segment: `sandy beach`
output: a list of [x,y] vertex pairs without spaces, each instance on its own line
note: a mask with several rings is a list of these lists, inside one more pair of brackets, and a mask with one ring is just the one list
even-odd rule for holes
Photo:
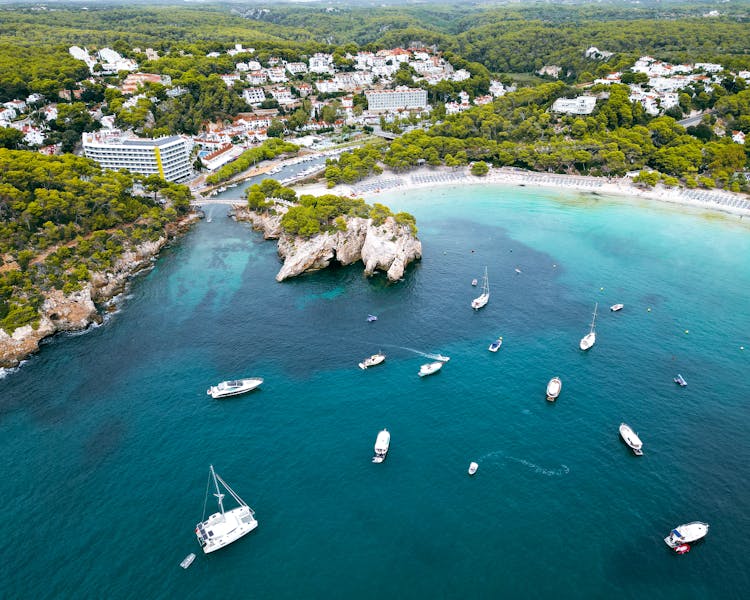
[[386,171],[380,175],[363,180],[352,185],[341,184],[329,189],[324,182],[294,187],[298,194],[321,194],[356,195],[373,202],[384,192],[447,185],[485,185],[490,184],[544,187],[592,192],[604,195],[638,198],[689,206],[742,216],[750,215],[750,199],[747,195],[717,190],[670,188],[658,185],[653,188],[642,188],[634,185],[629,178],[610,178],[540,173],[505,167],[490,170],[485,177],[472,176],[468,168],[456,169],[443,167],[437,168],[424,167],[401,174]]

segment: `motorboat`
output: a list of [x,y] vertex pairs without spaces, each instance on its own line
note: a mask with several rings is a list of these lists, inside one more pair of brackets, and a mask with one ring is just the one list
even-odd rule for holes
[[450,361],[450,357],[445,355],[438,354],[433,357],[438,361],[442,362],[446,362]]
[[375,366],[382,363],[386,359],[385,355],[381,353],[377,353],[367,358],[359,363],[359,367],[364,370],[370,367]]
[[637,434],[632,429],[628,424],[621,423],[619,427],[619,433],[622,439],[631,449],[636,456],[643,456],[642,447],[642,442]]
[[675,383],[676,383],[682,387],[688,386],[687,385],[687,383],[681,374],[679,374],[673,379]]
[[611,311],[616,312],[621,310],[624,308],[624,304],[620,303],[619,303],[611,306],[610,309]]
[[208,387],[207,394],[215,399],[238,395],[252,391],[261,385],[265,381],[261,378],[247,378],[244,379],[224,381],[214,386]]
[[[211,464],[208,484],[206,488],[206,501],[212,478],[220,511],[211,515],[197,524],[195,531],[198,540],[205,554],[213,552],[230,544],[249,533],[257,527],[258,523],[254,516],[254,512],[226,483],[214,470]],[[223,501],[225,494],[220,491],[219,484],[225,489],[238,504],[236,508],[228,510],[224,508]]]
[[478,281],[476,278],[472,280],[471,285],[473,286],[477,286],[478,282]]
[[372,314],[368,314],[367,318],[367,322],[373,322],[378,320],[378,318],[377,316]]
[[553,377],[548,383],[546,391],[546,397],[548,401],[554,402],[557,398],[561,392],[562,384],[560,377]]
[[444,363],[440,361],[433,362],[421,365],[418,374],[421,378],[422,377],[433,374],[439,371],[442,367]]
[[372,460],[373,463],[382,463],[385,459],[389,449],[390,439],[390,434],[386,428],[378,433],[374,447],[375,454]]
[[520,268],[515,268],[515,272],[518,274],[521,274],[522,272]]
[[195,560],[196,556],[194,553],[190,553],[181,561],[180,565],[183,569],[187,569],[193,562]]
[[709,530],[709,524],[697,521],[675,527],[664,540],[669,547],[676,550],[681,546],[696,542],[700,540],[706,536]]
[[580,341],[579,345],[580,349],[585,351],[590,349],[594,345],[596,340],[595,325],[596,314],[597,314],[598,303],[596,303],[592,321],[589,333],[584,336]]
[[502,336],[501,336],[490,344],[488,348],[490,352],[497,352],[501,346],[503,341],[503,340]]
[[483,278],[482,293],[476,298],[471,302],[471,306],[475,311],[483,307],[488,303],[490,295],[489,288],[487,267],[485,267],[485,272]]
[[478,463],[474,462],[471,462],[468,469],[468,473],[469,475],[473,475],[477,472],[478,468]]

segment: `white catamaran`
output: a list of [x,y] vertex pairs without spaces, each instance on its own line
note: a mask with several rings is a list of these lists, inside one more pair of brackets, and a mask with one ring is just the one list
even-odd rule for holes
[[596,314],[597,316],[598,303],[596,303],[592,321],[590,328],[590,332],[584,336],[581,340],[579,345],[580,349],[584,351],[590,349],[594,345],[596,340],[595,326]]
[[[254,512],[226,483],[221,477],[216,474],[212,464],[206,490],[206,498],[204,502],[204,520],[197,524],[195,532],[198,540],[206,554],[213,552],[237,540],[253,530],[259,525],[254,516]],[[215,494],[220,511],[211,515],[205,520],[205,509],[211,477],[216,490]],[[219,488],[219,482],[240,506],[225,512],[223,504],[224,495]]]
[[488,303],[490,295],[489,288],[487,267],[485,267],[485,271],[482,282],[482,291],[481,295],[471,301],[471,306],[475,311],[483,307]]

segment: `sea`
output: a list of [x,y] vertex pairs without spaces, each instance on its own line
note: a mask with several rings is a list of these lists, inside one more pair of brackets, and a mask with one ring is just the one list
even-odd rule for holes
[[[208,206],[211,216],[162,253],[152,270],[137,277],[103,324],[82,334],[56,336],[20,367],[0,378],[2,598],[245,598],[272,599],[492,598],[745,598],[750,582],[747,539],[750,533],[750,454],[748,384],[750,376],[750,228],[740,217],[634,199],[527,187],[482,185],[382,192],[377,201],[416,215],[424,256],[397,282],[363,276],[362,265],[340,266],[280,283],[273,279],[280,266],[275,243],[225,216],[226,207]],[[255,511],[258,529],[220,551],[204,556],[193,532],[197,521],[217,510],[216,497],[206,492],[209,464]],[[709,522],[711,532],[686,555],[675,555],[662,541],[674,526],[693,521]],[[262,388],[243,396],[216,401],[205,394],[207,387],[224,379],[264,377]],[[636,458],[618,436],[618,426],[625,421],[643,440],[644,455]],[[492,295],[486,307],[474,312],[470,304],[486,266]],[[376,435],[386,427],[391,433],[390,451],[383,464],[371,463]],[[439,373],[421,379],[416,372],[439,353],[451,357]],[[596,345],[586,353],[578,348],[598,304]],[[554,404],[545,400],[546,385],[554,375],[562,379],[562,392]],[[384,364],[362,371],[357,363],[380,350],[388,356]],[[192,551],[198,557],[187,571],[179,563]],[[496,354],[487,346],[500,335],[504,343]],[[683,389],[672,381],[679,372],[688,383]],[[471,461],[480,464],[475,476],[466,474]]]

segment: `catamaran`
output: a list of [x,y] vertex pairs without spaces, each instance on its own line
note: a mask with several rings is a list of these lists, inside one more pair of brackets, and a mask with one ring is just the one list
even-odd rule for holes
[[483,307],[488,303],[490,295],[489,288],[487,267],[485,267],[485,271],[482,282],[482,291],[481,295],[474,299],[471,303],[471,307],[476,310],[477,310]]
[[596,340],[595,325],[595,321],[597,313],[598,303],[596,303],[592,321],[590,328],[590,332],[584,336],[581,340],[579,345],[580,349],[584,351],[590,349],[594,345]]
[[[216,490],[215,494],[220,510],[197,524],[195,532],[199,542],[206,554],[213,552],[237,540],[253,530],[259,525],[254,516],[254,512],[226,483],[214,470],[211,464],[208,484],[206,490],[206,500],[207,500],[211,477]],[[219,482],[240,506],[225,512],[223,502],[224,494],[220,491]],[[205,518],[205,501],[203,518]]]

